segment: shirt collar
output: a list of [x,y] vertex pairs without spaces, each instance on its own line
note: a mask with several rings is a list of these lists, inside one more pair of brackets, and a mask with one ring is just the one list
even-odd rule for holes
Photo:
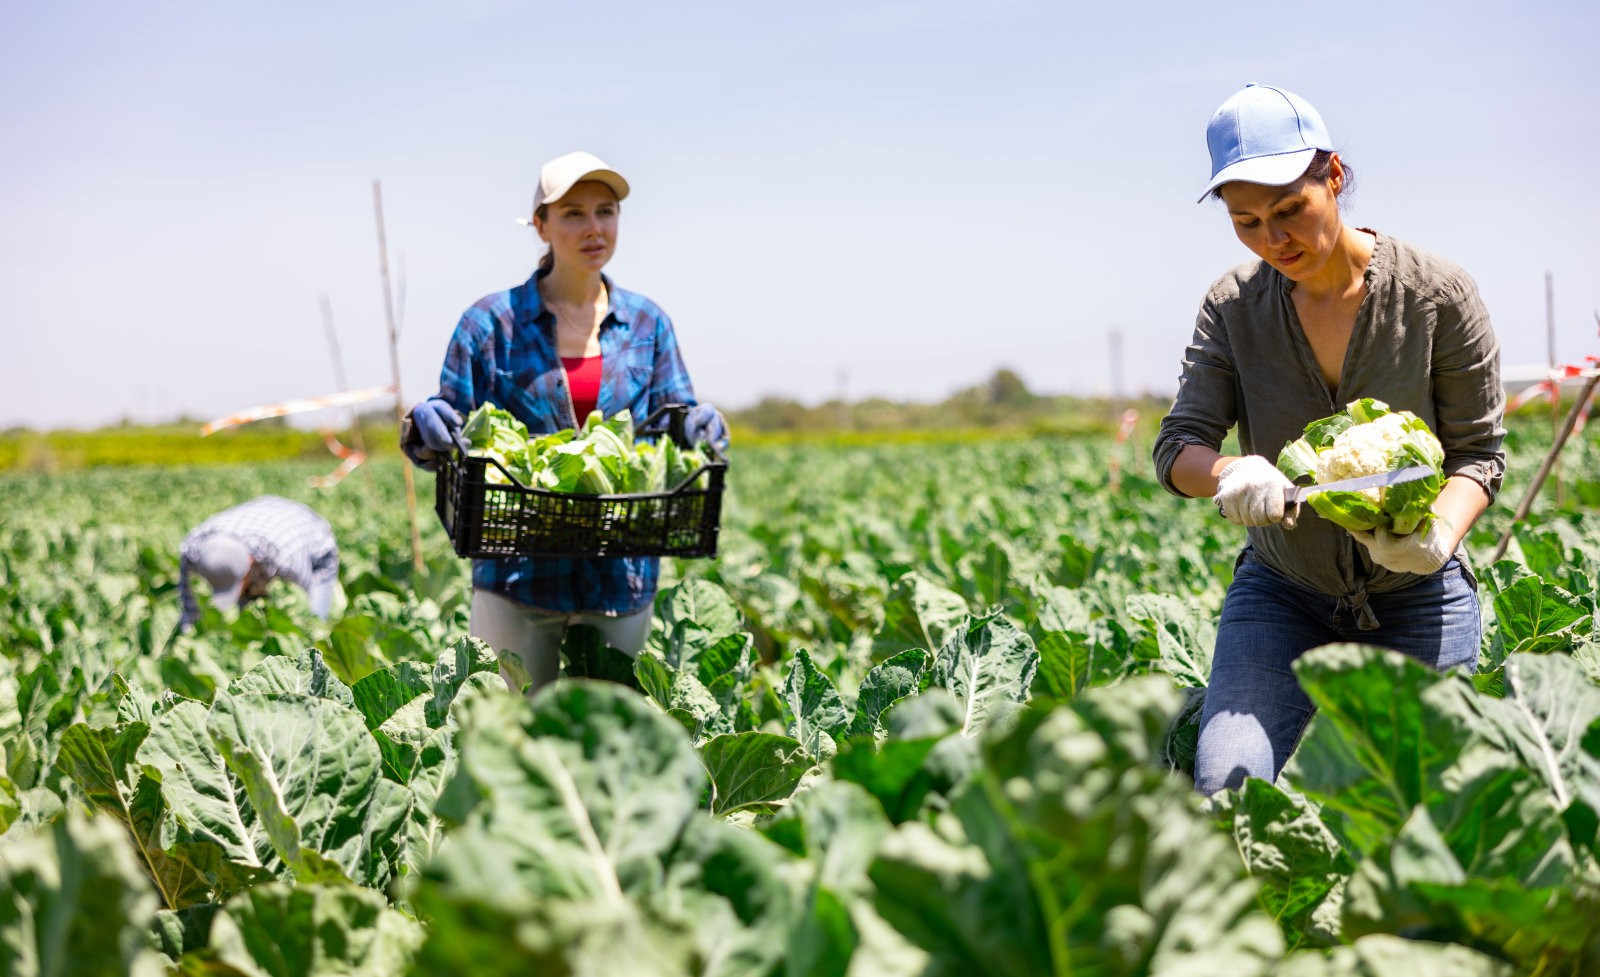
[[[632,318],[635,312],[634,303],[629,300],[629,294],[618,288],[608,276],[602,273],[601,277],[607,293],[608,312],[601,324],[602,331],[612,324],[632,323]],[[536,269],[524,285],[525,295],[523,315],[526,319],[542,323],[547,315],[554,316],[548,312],[538,288],[538,281],[548,275],[552,269],[548,267],[541,267]]]
[[1392,274],[1395,258],[1395,251],[1392,239],[1371,228],[1362,227],[1357,229],[1373,234],[1375,240],[1373,252],[1364,274],[1367,285],[1380,278],[1386,278]]

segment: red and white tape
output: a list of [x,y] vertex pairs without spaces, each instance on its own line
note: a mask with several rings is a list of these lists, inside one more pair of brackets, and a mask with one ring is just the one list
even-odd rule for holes
[[339,484],[343,479],[357,468],[365,459],[365,455],[357,451],[352,451],[342,456],[343,460],[330,474],[322,476],[313,476],[309,478],[309,484],[313,487],[321,489],[331,488]]
[[201,436],[207,436],[220,430],[256,421],[327,408],[350,406],[372,400],[395,395],[394,385],[388,385],[311,398],[305,398],[248,408],[209,422],[200,429]]
[[1565,381],[1579,379],[1589,379],[1600,375],[1600,357],[1588,355],[1585,359],[1587,365],[1569,364],[1550,368],[1546,379],[1534,383],[1522,389],[1507,402],[1506,410],[1513,411],[1527,403],[1541,399],[1550,399],[1555,396],[1559,384]]

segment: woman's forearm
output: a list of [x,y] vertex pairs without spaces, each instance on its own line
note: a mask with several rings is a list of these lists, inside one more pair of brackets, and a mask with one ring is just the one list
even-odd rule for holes
[[1432,509],[1442,520],[1451,536],[1450,547],[1452,551],[1459,546],[1474,523],[1488,507],[1489,500],[1481,485],[1469,477],[1458,475],[1448,478]]
[[1225,456],[1204,445],[1192,444],[1185,446],[1173,463],[1170,475],[1172,485],[1185,495],[1194,498],[1208,498],[1214,496],[1217,490],[1218,477],[1223,469],[1234,461],[1238,460],[1238,456]]

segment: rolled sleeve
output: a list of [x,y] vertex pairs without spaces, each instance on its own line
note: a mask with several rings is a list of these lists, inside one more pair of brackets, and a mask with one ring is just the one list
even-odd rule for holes
[[1480,484],[1492,504],[1501,486],[1505,468],[1504,394],[1500,379],[1498,343],[1474,283],[1463,275],[1438,307],[1432,365],[1432,378],[1438,435],[1445,454],[1443,469],[1447,475],[1462,475]]
[[327,583],[338,580],[339,570],[339,553],[337,547],[330,537],[311,558],[310,579],[313,583]]
[[1237,419],[1235,361],[1214,304],[1209,298],[1201,307],[1191,342],[1185,352],[1178,389],[1172,408],[1162,422],[1152,452],[1158,481],[1172,494],[1186,497],[1171,481],[1172,469],[1180,453],[1188,445],[1202,445],[1218,451],[1224,438]]

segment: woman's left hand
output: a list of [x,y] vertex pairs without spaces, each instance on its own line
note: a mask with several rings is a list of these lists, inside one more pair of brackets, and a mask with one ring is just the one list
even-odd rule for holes
[[1399,537],[1382,528],[1364,532],[1351,532],[1352,536],[1366,548],[1373,562],[1394,571],[1428,575],[1440,570],[1454,553],[1456,535],[1447,522],[1436,514],[1431,520],[1428,529]]
[[709,404],[702,403],[691,407],[685,419],[684,431],[690,444],[709,443],[719,452],[726,452],[729,445],[729,433],[725,420],[717,409]]

